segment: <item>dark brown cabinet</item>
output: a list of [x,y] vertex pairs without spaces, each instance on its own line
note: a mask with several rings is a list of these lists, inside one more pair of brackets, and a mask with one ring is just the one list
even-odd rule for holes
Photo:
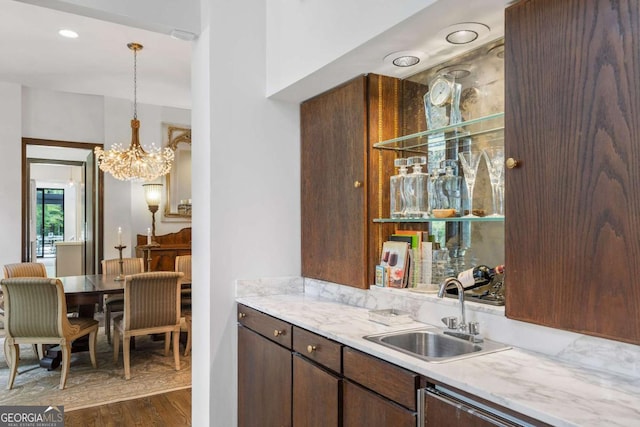
[[378,187],[380,178],[387,179],[393,169],[392,153],[372,152],[373,143],[396,136],[399,124],[400,80],[371,74],[361,76],[301,104],[301,204],[302,276],[366,289],[373,281],[373,274],[382,243],[392,230],[392,226],[374,226],[371,219],[384,216],[381,209],[388,209],[389,201],[386,193],[381,197]]
[[267,426],[328,427],[341,425],[342,380],[341,375],[341,345],[311,332],[295,327],[281,320],[240,304],[238,310],[238,426]]
[[345,376],[343,398],[343,427],[356,427],[365,425],[374,427],[397,426],[415,426],[417,406],[416,402],[417,390],[420,385],[420,376],[414,373],[384,361],[351,348],[345,347],[343,351],[343,376]]
[[238,425],[242,427],[291,426],[292,382],[291,327],[286,323],[239,304],[238,309],[239,326],[238,331]]
[[519,166],[506,172],[506,264],[508,268],[507,317],[557,328],[640,344],[640,208],[640,151],[638,147],[640,123],[640,11],[637,0],[606,1],[602,0],[523,0],[506,9],[505,42],[505,138],[506,156],[518,160]]
[[293,331],[293,347],[294,351],[293,362],[293,425],[297,427],[328,427],[340,425],[342,397],[341,358],[341,345],[311,332],[294,326]]

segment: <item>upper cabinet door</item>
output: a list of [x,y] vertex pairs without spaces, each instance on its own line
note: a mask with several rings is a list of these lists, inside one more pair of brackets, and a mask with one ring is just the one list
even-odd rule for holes
[[506,205],[506,263],[508,270],[507,317],[578,332],[640,344],[640,102],[640,9],[636,0],[525,0],[506,9],[505,44],[505,134],[506,156],[520,161],[516,168],[507,170]]
[[305,102],[301,106],[301,179],[302,273],[304,277],[314,278],[362,288],[366,288],[366,256],[365,189],[367,145],[366,77],[359,77],[351,81]]

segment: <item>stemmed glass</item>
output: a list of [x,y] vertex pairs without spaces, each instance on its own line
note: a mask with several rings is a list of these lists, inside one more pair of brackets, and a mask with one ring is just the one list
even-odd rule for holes
[[504,174],[504,149],[501,147],[489,147],[483,150],[483,156],[486,162],[489,174],[492,189],[493,209],[493,214],[490,216],[503,216],[503,196]]
[[463,169],[464,176],[467,192],[469,207],[468,214],[463,217],[478,217],[473,214],[473,193],[477,172],[477,171],[482,154],[480,151],[467,151],[465,152],[459,152],[458,156]]

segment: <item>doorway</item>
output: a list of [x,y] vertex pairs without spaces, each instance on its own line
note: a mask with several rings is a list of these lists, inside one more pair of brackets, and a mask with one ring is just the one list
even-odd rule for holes
[[81,143],[23,138],[22,255],[22,261],[40,262],[46,265],[48,276],[54,277],[95,273],[100,259],[102,259],[102,201],[103,195],[102,174],[97,167],[93,151],[98,144]]

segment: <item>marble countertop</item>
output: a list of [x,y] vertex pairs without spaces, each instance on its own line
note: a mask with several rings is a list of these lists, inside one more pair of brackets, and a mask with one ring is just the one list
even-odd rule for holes
[[508,350],[440,363],[430,363],[361,338],[366,335],[420,327],[426,324],[415,322],[401,325],[387,326],[370,321],[368,309],[303,294],[290,295],[253,296],[236,298],[238,302],[382,359],[515,411],[555,426],[631,426],[640,425],[640,379],[623,376],[577,366],[536,353],[512,347]]

